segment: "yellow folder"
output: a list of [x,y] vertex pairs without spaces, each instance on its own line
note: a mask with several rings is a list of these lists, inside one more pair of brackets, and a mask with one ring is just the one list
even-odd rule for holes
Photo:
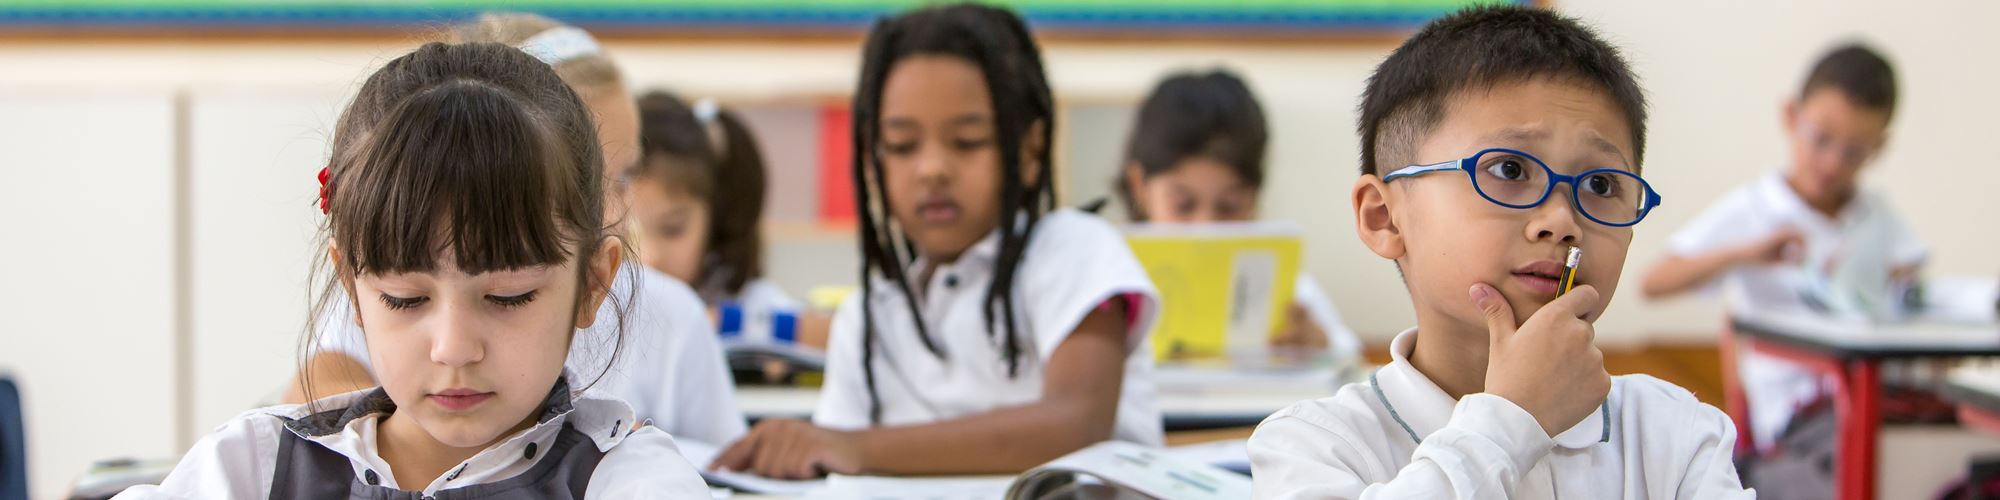
[[1302,246],[1299,228],[1289,224],[1262,222],[1190,225],[1138,224],[1125,230],[1128,243],[1161,294],[1163,310],[1152,337],[1156,360],[1214,359],[1227,357],[1233,352],[1251,354],[1264,352],[1270,336],[1284,328],[1299,269]]

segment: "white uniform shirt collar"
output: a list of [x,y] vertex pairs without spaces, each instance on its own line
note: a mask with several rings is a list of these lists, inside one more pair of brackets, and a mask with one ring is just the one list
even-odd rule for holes
[[[997,259],[1000,240],[1000,233],[996,229],[968,248],[953,262],[941,265],[933,271],[931,279],[935,281],[943,279],[953,273],[962,274],[990,272]],[[920,277],[923,269],[931,263],[928,257],[918,255],[906,269],[906,275],[913,279]],[[911,287],[920,287],[925,284],[912,282]]]
[[1762,199],[1770,213],[1784,214],[1787,219],[1799,221],[1819,226],[1815,229],[1836,230],[1843,224],[1858,220],[1867,210],[1868,198],[1859,190],[1852,194],[1850,201],[1841,209],[1838,219],[1830,218],[1808,205],[1786,181],[1784,171],[1780,170],[1768,174],[1757,183],[1758,198]]
[[[634,413],[630,406],[620,400],[591,397],[570,397],[567,383],[559,382],[537,423],[476,454],[423,488],[425,495],[448,489],[503,480],[527,470],[549,454],[566,423],[589,438],[600,452],[608,452],[634,430]],[[378,388],[329,397],[311,404],[274,408],[270,414],[296,421],[308,417],[308,408],[316,407],[323,413],[340,411],[360,405],[372,405],[360,416],[349,420],[334,433],[309,435],[309,425],[287,425],[286,430],[348,458],[358,479],[373,473],[384,487],[407,488],[396,483],[387,463],[379,456],[378,425],[386,395]]]
[[[1418,441],[1442,428],[1449,422],[1457,402],[1413,366],[1408,359],[1415,346],[1418,333],[1415,327],[1398,334],[1392,342],[1390,350],[1392,362],[1371,375],[1371,389],[1378,389],[1374,397],[1389,410],[1392,417],[1405,427],[1405,431],[1415,435],[1408,438]],[[1553,438],[1556,444],[1564,448],[1583,449],[1607,441],[1609,436],[1608,409],[1601,403],[1597,415],[1586,418]]]

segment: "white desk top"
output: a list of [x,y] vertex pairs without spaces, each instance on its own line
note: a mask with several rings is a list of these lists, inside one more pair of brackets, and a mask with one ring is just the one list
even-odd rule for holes
[[[1166,419],[1238,420],[1252,426],[1264,417],[1299,401],[1331,396],[1343,381],[1329,370],[1302,371],[1255,371],[1162,367],[1155,372],[1160,408]],[[737,388],[738,403],[746,414],[753,418],[805,418],[810,416],[818,401],[818,388],[746,386]]]
[[1919,317],[1906,322],[1880,323],[1834,318],[1796,311],[1774,312],[1756,311],[1731,315],[1739,333],[1756,338],[1774,339],[1817,349],[1840,351],[1853,354],[1893,356],[1915,354],[1932,356],[1941,355],[2000,355],[2000,323],[1990,322],[1943,321]]
[[1959,403],[1976,407],[1983,411],[1992,412],[2000,411],[2000,365],[1982,364],[1960,367],[1952,370],[1946,375],[1944,392],[1949,400]]

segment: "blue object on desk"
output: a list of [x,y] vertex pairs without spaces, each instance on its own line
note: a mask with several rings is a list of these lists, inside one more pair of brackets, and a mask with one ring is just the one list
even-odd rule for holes
[[23,411],[19,392],[11,378],[0,376],[0,500],[26,500],[28,496],[26,469],[26,455]]
[[744,311],[740,304],[733,301],[725,301],[718,308],[717,330],[722,338],[734,338],[742,335],[744,326]]
[[771,324],[772,336],[778,343],[787,344],[797,343],[797,313],[790,311],[781,310],[772,313]]

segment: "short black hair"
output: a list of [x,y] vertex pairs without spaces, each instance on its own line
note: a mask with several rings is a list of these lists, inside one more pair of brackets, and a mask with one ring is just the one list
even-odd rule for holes
[[1880,54],[1865,44],[1857,43],[1847,43],[1834,48],[1816,62],[1801,88],[1798,98],[1803,99],[1813,91],[1822,88],[1838,89],[1854,103],[1893,116],[1897,99],[1897,83],[1892,65]]
[[1446,100],[1458,92],[1540,77],[1565,79],[1604,90],[1626,118],[1634,147],[1634,169],[1642,162],[1645,143],[1646,102],[1641,87],[1618,49],[1576,20],[1541,8],[1514,6],[1474,6],[1434,20],[1396,49],[1376,70],[1368,81],[1359,110],[1362,175],[1378,174],[1384,161],[1408,161],[1419,138],[1434,128],[1444,117]]
[[[1136,165],[1146,177],[1169,172],[1189,158],[1205,157],[1225,165],[1252,189],[1260,189],[1263,183],[1268,132],[1264,113],[1259,103],[1243,80],[1228,70],[1217,69],[1206,73],[1185,72],[1173,74],[1159,84],[1142,104],[1126,149],[1126,165]],[[1139,222],[1147,219],[1142,207],[1137,206],[1121,169],[1113,183],[1114,190],[1126,204],[1128,213]]]

